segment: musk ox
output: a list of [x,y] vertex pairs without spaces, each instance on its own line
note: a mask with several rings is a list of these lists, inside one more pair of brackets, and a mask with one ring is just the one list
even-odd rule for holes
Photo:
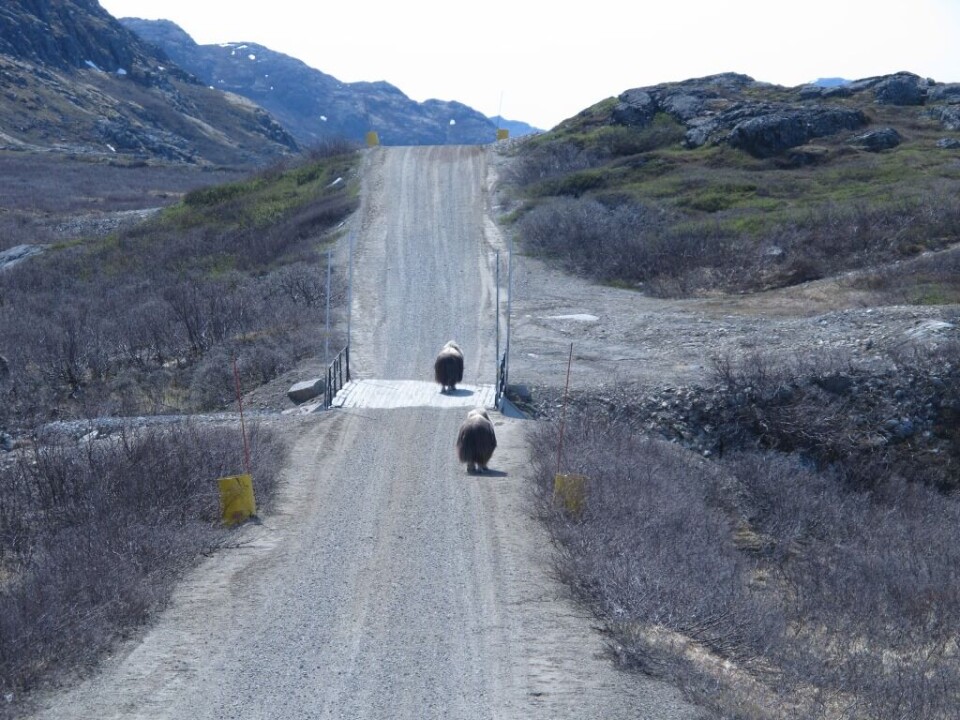
[[466,463],[468,473],[483,472],[487,469],[487,465],[497,445],[496,437],[493,425],[486,411],[482,408],[477,408],[470,411],[461,425],[456,442],[457,453],[460,462]]
[[464,364],[462,351],[454,341],[449,341],[440,351],[435,361],[434,372],[436,382],[441,385],[441,393],[446,393],[448,389],[452,391],[456,389],[456,384],[462,381]]

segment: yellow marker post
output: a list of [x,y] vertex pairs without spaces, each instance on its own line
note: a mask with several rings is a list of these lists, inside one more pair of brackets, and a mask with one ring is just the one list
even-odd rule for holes
[[256,513],[256,506],[253,488],[252,476],[247,474],[224,477],[218,480],[220,494],[221,512],[222,521],[227,525],[233,525],[241,523],[247,520]]
[[368,147],[373,147],[379,145],[379,140],[378,133],[374,131],[368,131],[366,134],[366,143]]
[[505,128],[499,128],[496,135],[497,141],[505,140],[509,139],[509,130]]
[[573,516],[579,516],[582,511],[586,498],[586,485],[587,477],[579,474],[566,474],[556,473],[554,483],[554,502],[562,507],[569,514]]

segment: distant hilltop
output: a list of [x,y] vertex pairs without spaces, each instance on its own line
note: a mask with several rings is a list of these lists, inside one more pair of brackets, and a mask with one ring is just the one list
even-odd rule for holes
[[838,87],[850,84],[852,81],[847,79],[836,77],[832,77],[828,78],[819,78],[810,85],[821,87]]

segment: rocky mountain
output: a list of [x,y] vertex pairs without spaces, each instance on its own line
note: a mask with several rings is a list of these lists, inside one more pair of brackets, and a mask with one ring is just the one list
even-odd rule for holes
[[304,145],[335,137],[363,140],[368,131],[377,131],[381,143],[391,145],[446,144],[480,144],[495,141],[497,125],[493,121],[462,103],[434,100],[418,103],[387,82],[364,82],[346,83],[311,67],[299,60],[252,42],[240,42],[217,45],[199,45],[181,28],[171,21],[124,18],[119,21],[143,39],[159,48],[181,67],[213,87],[246,97],[270,111]]
[[57,151],[87,155],[111,155],[209,165],[255,165],[298,150],[297,141],[269,113],[246,98],[209,88],[117,21],[94,0],[6,0],[0,8],[0,149]]

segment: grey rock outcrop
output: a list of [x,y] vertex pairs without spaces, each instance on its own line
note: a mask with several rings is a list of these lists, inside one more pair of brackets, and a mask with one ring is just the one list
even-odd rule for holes
[[0,252],[0,271],[7,269],[32,256],[39,254],[43,251],[43,247],[38,245],[28,244],[21,244],[6,249]]
[[829,90],[849,91],[847,87],[838,88],[802,87],[787,98],[793,102],[776,102],[757,100],[757,96],[775,97],[777,93],[762,92],[775,88],[744,75],[728,73],[699,79],[628,90],[620,95],[611,115],[613,123],[644,128],[660,113],[668,114],[686,128],[684,145],[689,148],[726,142],[759,157],[768,157],[807,143],[812,139],[859,128],[867,124],[866,116],[858,110],[800,103],[805,99],[821,98]]
[[938,140],[936,144],[937,147],[943,149],[960,149],[960,139],[954,138],[943,138]]
[[929,82],[911,73],[898,73],[881,80],[873,87],[877,103],[903,106],[922,105],[926,98]]
[[757,157],[769,157],[780,153],[787,149],[803,145],[813,139],[832,135],[843,130],[857,129],[867,124],[867,117],[860,110],[824,108],[801,108],[784,109],[739,123],[731,132],[728,141],[730,145],[744,150]]
[[944,83],[936,85],[928,89],[927,96],[928,102],[935,103],[960,104],[960,83]]
[[929,112],[931,116],[938,120],[946,130],[955,131],[960,131],[960,105],[944,105],[931,108]]
[[[871,103],[903,107],[924,106],[921,111],[940,122],[946,130],[960,131],[960,83],[940,84],[907,71],[890,75],[871,77],[829,86],[817,83],[788,88],[758,82],[747,76],[730,73],[653,86],[629,89],[620,95],[609,115],[613,124],[642,128],[651,124],[658,115],[668,115],[684,127],[683,145],[688,148],[726,143],[760,158],[781,156],[793,166],[815,162],[825,157],[824,153],[788,152],[808,145],[811,141],[865,128],[871,123],[866,113],[838,100],[855,97],[859,108]],[[888,128],[882,128],[858,137],[853,144],[872,150],[890,149],[903,141]]]
[[893,128],[888,127],[860,134],[849,140],[850,144],[872,152],[877,152],[894,148],[898,146],[902,141],[901,136],[897,130]]

